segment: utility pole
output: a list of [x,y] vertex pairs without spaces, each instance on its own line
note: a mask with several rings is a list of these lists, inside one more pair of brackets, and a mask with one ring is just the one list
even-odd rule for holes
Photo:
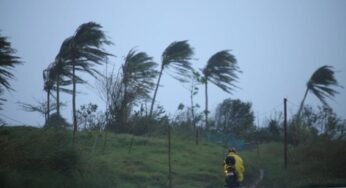
[[288,99],[284,98],[284,168],[287,169],[287,100]]

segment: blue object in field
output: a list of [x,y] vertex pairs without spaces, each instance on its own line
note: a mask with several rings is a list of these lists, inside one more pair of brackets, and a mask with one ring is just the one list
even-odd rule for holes
[[227,148],[228,147],[232,146],[236,148],[238,149],[236,150],[240,150],[244,148],[245,143],[243,139],[240,139],[233,135],[234,134],[219,132],[221,131],[211,131],[207,132],[207,137],[209,141],[219,144]]

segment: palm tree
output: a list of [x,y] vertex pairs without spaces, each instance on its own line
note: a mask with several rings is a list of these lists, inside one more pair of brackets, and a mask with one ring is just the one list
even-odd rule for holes
[[[4,88],[8,90],[13,90],[10,85],[8,81],[8,79],[12,79],[15,77],[14,76],[9,70],[14,67],[14,65],[23,63],[19,61],[19,57],[15,56],[16,50],[12,48],[11,47],[11,43],[7,41],[6,37],[1,36],[1,32],[0,34],[0,95],[4,92]],[[0,101],[6,101],[5,100],[5,99],[0,98]],[[0,102],[0,106],[3,104]]]
[[238,78],[237,73],[241,73],[238,66],[237,65],[237,61],[235,57],[228,51],[230,50],[224,50],[219,52],[218,52],[211,57],[210,58],[207,63],[206,67],[202,70],[204,76],[204,80],[203,81],[205,85],[205,118],[206,126],[208,126],[208,81],[212,82],[214,84],[220,88],[224,91],[230,94],[234,87],[238,87],[234,84]]
[[307,83],[307,85],[305,93],[302,101],[298,110],[297,115],[298,119],[300,118],[301,112],[303,108],[305,100],[309,91],[311,91],[325,106],[329,106],[327,102],[326,103],[326,98],[330,98],[334,97],[334,95],[339,93],[334,89],[330,86],[335,86],[343,88],[338,83],[334,76],[334,73],[333,68],[334,67],[325,65],[317,69],[312,75]]
[[153,109],[158,89],[160,82],[161,77],[164,69],[167,68],[167,69],[172,68],[170,69],[177,74],[173,74],[172,75],[174,78],[182,82],[185,82],[188,77],[189,73],[192,69],[190,61],[191,60],[194,53],[192,47],[191,48],[187,41],[176,41],[172,43],[163,51],[161,58],[161,68],[156,86],[152,100],[149,116],[150,118],[152,115]]
[[128,107],[132,105],[135,100],[148,99],[150,98],[149,93],[154,88],[155,84],[153,80],[157,76],[158,72],[155,69],[158,63],[153,62],[152,57],[150,57],[144,52],[137,52],[133,49],[131,49],[125,58],[125,62],[122,67],[123,77],[121,82],[123,87],[123,98],[120,110],[121,116],[121,122],[126,124],[128,113]]
[[54,81],[53,82],[52,77],[50,71],[51,67],[50,65],[47,69],[43,70],[44,89],[47,93],[47,105],[45,118],[46,122],[49,118],[50,112],[50,98],[52,87],[53,89]]
[[[72,84],[73,75],[72,74],[72,66],[62,58],[58,54],[55,60],[51,69],[49,69],[52,76],[51,76],[55,83],[52,89],[56,91],[56,103],[57,107],[56,108],[58,116],[60,116],[60,91],[64,92],[65,93],[72,94],[72,90],[64,88],[61,87],[64,86],[68,86]],[[75,75],[75,79],[77,84],[83,84],[88,83],[79,77],[80,76]]]
[[94,77],[101,74],[94,68],[94,65],[98,65],[102,64],[109,54],[102,48],[104,44],[111,44],[102,30],[101,31],[102,26],[96,23],[92,22],[88,22],[83,24],[79,26],[74,35],[66,39],[65,40],[62,45],[62,48],[59,53],[60,57],[69,62],[72,67],[72,83],[73,87],[72,92],[73,123],[73,138],[75,138],[75,134],[77,130],[76,103],[76,70],[86,72]]
[[[60,115],[60,105],[59,94],[60,90],[66,93],[72,94],[72,90],[67,89],[63,88],[60,88],[60,86],[64,86],[71,85],[72,83],[72,76],[70,68],[70,66],[63,65],[63,62],[59,61],[55,60],[55,61],[50,64],[49,64],[48,68],[43,71],[44,87],[44,89],[47,93],[47,106],[46,119],[49,118],[50,112],[52,110],[50,107],[50,96],[52,95],[51,91],[56,91],[56,101],[57,99],[56,106],[57,114]],[[77,83],[84,83],[86,82],[81,79],[82,78],[76,77]],[[64,77],[68,77],[70,79],[68,80],[64,79]]]

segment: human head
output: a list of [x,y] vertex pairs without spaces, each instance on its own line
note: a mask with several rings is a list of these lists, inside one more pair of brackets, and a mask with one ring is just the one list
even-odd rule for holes
[[228,150],[228,152],[232,152],[236,153],[236,151],[235,147],[229,147]]

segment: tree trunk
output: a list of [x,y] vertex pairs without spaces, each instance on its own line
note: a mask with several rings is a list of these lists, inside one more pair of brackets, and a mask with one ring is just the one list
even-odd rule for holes
[[74,61],[72,66],[73,80],[73,89],[72,98],[73,96],[72,100],[73,120],[73,143],[75,143],[75,135],[77,130],[77,126],[76,109],[76,87],[75,70],[75,63]]
[[152,114],[155,101],[158,89],[160,81],[164,67],[162,65],[161,70],[159,74],[158,80],[156,86],[153,98],[152,97],[151,109],[150,107],[149,118],[153,117],[152,116]]
[[194,91],[194,86],[192,83],[190,96],[191,104],[191,110],[192,122],[193,128],[196,128],[195,120],[194,107],[193,95]]
[[58,76],[57,79],[57,94],[56,92],[57,100],[57,105],[56,103],[57,107],[57,115],[60,116],[60,101],[59,96],[60,82],[60,76]]
[[191,100],[191,106],[192,120],[192,124],[196,132],[195,139],[196,145],[198,145],[198,128],[196,127],[196,123],[194,111],[194,103],[193,98],[194,90],[194,86],[192,83],[191,92],[190,98]]
[[123,125],[121,125],[124,129],[125,130],[126,128],[128,116],[128,101],[127,86],[127,82],[124,82],[124,95],[123,100],[122,102],[120,111],[121,115],[121,124]]
[[47,90],[47,107],[46,118],[46,122],[49,118],[50,114],[50,90]]
[[306,98],[309,90],[309,88],[307,87],[302,101],[301,102],[297,115],[297,119],[300,120],[301,111],[302,111],[304,104]]
[[206,77],[205,86],[205,125],[207,129],[208,127],[208,82]]

